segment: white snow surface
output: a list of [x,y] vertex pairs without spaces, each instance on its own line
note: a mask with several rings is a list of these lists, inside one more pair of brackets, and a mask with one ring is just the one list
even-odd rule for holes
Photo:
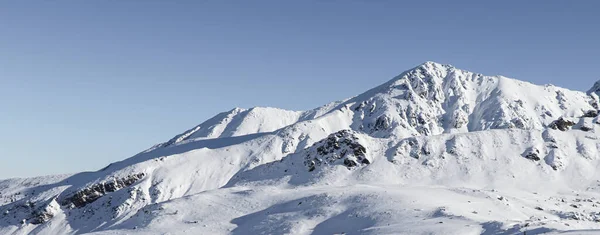
[[537,85],[500,76],[487,76],[432,62],[427,62],[397,76],[388,82],[355,97],[307,111],[292,111],[263,107],[244,109],[238,108],[222,113],[183,133],[136,155],[95,172],[84,172],[72,175],[0,180],[0,234],[374,234],[600,234],[600,176],[596,173],[600,162],[600,128],[597,114],[598,102],[597,85],[587,93],[546,85]]

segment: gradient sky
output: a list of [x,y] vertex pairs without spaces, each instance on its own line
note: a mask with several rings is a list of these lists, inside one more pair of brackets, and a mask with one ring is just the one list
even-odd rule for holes
[[352,1],[325,0],[317,1],[0,1],[0,178],[67,173],[100,169],[111,162],[129,157],[200,123],[218,113],[236,107],[271,106],[296,110],[304,110],[359,94],[422,62],[430,60],[489,75],[499,74],[540,84],[550,83],[572,89],[586,91],[598,78],[600,44],[600,1]]

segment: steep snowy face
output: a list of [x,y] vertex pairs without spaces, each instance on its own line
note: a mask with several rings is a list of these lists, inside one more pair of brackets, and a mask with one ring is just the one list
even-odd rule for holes
[[498,76],[487,76],[432,62],[428,62],[402,74],[385,84],[348,101],[354,113],[353,129],[366,132],[376,137],[387,137],[392,135],[402,137],[425,135],[436,135],[444,133],[456,133],[505,128],[534,129],[542,129],[553,121],[562,116],[576,116],[593,109],[591,98],[584,93],[567,90],[550,85],[542,86]]

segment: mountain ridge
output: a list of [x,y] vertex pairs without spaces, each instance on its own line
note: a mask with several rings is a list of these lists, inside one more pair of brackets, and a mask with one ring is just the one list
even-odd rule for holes
[[[158,231],[184,233],[183,228],[199,233],[223,234],[252,231],[256,233],[309,233],[313,230],[325,233],[341,233],[340,227],[350,226],[349,233],[442,233],[450,228],[459,234],[510,231],[526,231],[531,228],[547,231],[566,231],[565,223],[582,222],[569,228],[600,229],[594,222],[600,215],[593,211],[599,180],[594,171],[600,163],[597,100],[593,95],[549,85],[541,86],[501,76],[487,76],[432,62],[426,62],[404,72],[385,83],[356,96],[305,111],[292,111],[266,107],[236,108],[218,115],[170,139],[134,156],[112,164],[96,172],[85,172],[68,176],[53,176],[0,181],[0,213],[0,234],[154,233]],[[431,203],[405,204],[403,200],[420,201],[411,194],[429,191],[449,196],[449,200],[430,197]],[[463,199],[478,201],[493,209],[489,214],[473,213]],[[427,226],[402,215],[402,213],[439,221],[447,225]],[[571,199],[556,204],[540,205],[539,200],[553,200],[565,194]],[[585,195],[593,202],[573,208],[569,200],[584,200],[578,195]],[[210,212],[220,221],[211,220],[205,212],[189,210],[189,204]],[[344,215],[357,215],[354,225],[342,223]],[[410,211],[387,211],[392,207],[414,208]],[[387,213],[398,216],[398,220],[379,217]],[[388,198],[389,202],[381,202],[368,197],[364,193],[377,198]],[[416,231],[397,225],[413,223]],[[555,208],[547,211],[535,209],[542,206]],[[495,198],[501,193],[512,201]],[[274,216],[261,214],[265,209]],[[210,202],[225,206],[216,208]],[[320,206],[316,208],[304,206],[312,204]]]
[[[455,77],[447,76],[445,74],[454,73],[465,73],[470,76],[474,76],[482,80],[491,78],[496,79],[495,84],[499,86],[502,85],[515,83],[521,86],[540,86],[534,84],[500,76],[495,76],[491,77],[473,73],[464,70],[458,69],[450,65],[445,65],[429,61],[406,71],[383,84],[367,91],[357,96],[340,101],[335,102],[311,110],[303,111],[285,111],[288,112],[301,112],[301,115],[308,116],[313,119],[322,115],[311,114],[320,111],[324,115],[332,111],[338,110],[349,104],[368,100],[381,93],[390,93],[397,92],[397,88],[401,86],[407,86],[406,81],[412,79],[409,75],[423,72],[431,74],[438,73],[438,78],[441,77],[442,83],[447,79],[451,82],[457,82]],[[565,92],[574,93],[579,93],[579,97],[588,97],[583,93],[579,92],[553,86],[554,85],[542,85],[546,88],[555,90],[557,99]],[[409,82],[409,88],[408,99],[417,92],[428,92],[427,88],[417,91],[414,90],[415,86]],[[442,99],[444,95],[444,92],[439,92],[428,98]],[[539,129],[543,125],[549,124],[548,121],[540,121],[534,125]],[[460,110],[454,109],[458,114],[454,119],[461,118]],[[575,110],[569,110],[568,115],[574,116]],[[427,84],[422,81],[417,81],[416,88],[420,88],[418,82],[422,84]],[[439,85],[440,81],[433,81],[433,83],[437,82],[439,84],[431,84],[432,80],[426,85]],[[236,108],[229,112],[237,110],[245,110],[247,109]],[[481,129],[486,127],[478,127],[476,126],[472,129]],[[280,125],[276,127],[282,128],[289,125]],[[268,107],[254,107],[258,109],[262,108],[269,109]],[[544,112],[552,115],[550,111],[545,110]],[[560,116],[566,114],[559,111]],[[594,103],[591,99],[587,102]],[[272,128],[269,130],[274,130],[279,128]],[[162,145],[168,145],[169,141]],[[447,105],[458,105],[456,104],[444,104]],[[446,109],[441,111],[447,113]],[[456,85],[461,85],[459,81]],[[502,88],[497,91],[502,92]],[[303,121],[298,118],[297,121]],[[566,107],[566,104],[561,105]],[[293,125],[295,122],[291,122]],[[592,109],[591,105],[589,108]]]

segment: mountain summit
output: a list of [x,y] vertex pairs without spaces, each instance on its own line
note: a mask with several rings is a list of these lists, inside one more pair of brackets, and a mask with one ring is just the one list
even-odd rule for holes
[[0,234],[165,234],[424,234],[512,234],[524,232],[555,232],[600,229],[599,188],[600,177],[596,173],[599,162],[598,86],[585,93],[547,85],[542,86],[500,76],[487,76],[432,62],[427,62],[402,73],[391,80],[360,95],[306,111],[291,111],[268,107],[238,108],[222,113],[182,133],[132,157],[112,164],[96,172],[0,181]]

